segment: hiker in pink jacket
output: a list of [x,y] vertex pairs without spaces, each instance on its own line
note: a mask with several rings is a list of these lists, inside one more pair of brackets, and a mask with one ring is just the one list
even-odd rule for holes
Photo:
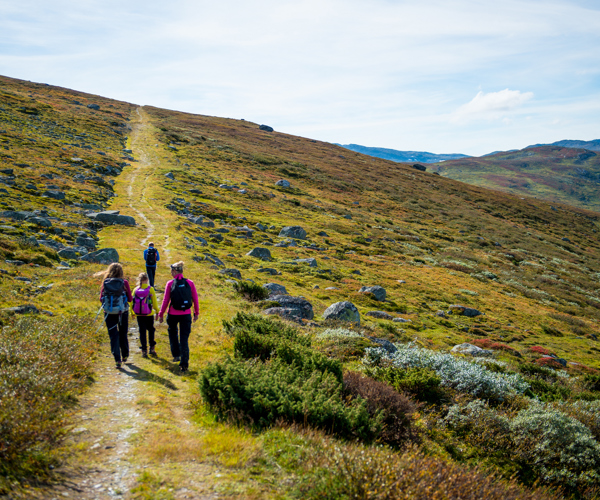
[[180,261],[171,265],[171,274],[173,278],[166,284],[164,296],[158,318],[159,322],[162,323],[165,312],[168,308],[167,320],[169,339],[174,362],[178,362],[182,373],[187,372],[189,363],[189,348],[188,341],[191,330],[192,319],[191,310],[193,305],[194,310],[193,321],[197,321],[199,313],[198,296],[194,283],[190,280],[183,278],[184,263]]

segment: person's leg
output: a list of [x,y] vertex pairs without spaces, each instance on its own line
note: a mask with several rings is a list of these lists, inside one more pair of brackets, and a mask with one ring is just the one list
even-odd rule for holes
[[147,324],[146,317],[137,315],[137,320],[139,332],[139,336],[141,347],[142,353],[147,353],[147,345],[146,336]]
[[128,313],[123,313],[119,316],[121,316],[119,328],[119,342],[123,361],[126,361],[129,356],[128,328]]
[[187,371],[189,364],[189,346],[188,342],[191,330],[192,322],[192,314],[182,315],[180,322],[180,347],[181,357],[180,366],[183,371]]
[[155,316],[151,315],[146,317],[147,319],[146,327],[148,331],[148,343],[151,353],[155,354],[154,346],[156,345],[155,336],[154,317]]
[[148,276],[149,280],[149,283],[151,287],[154,287],[154,283],[156,267],[146,266],[146,272]]
[[114,314],[112,315],[108,314],[110,315],[106,315],[105,321],[107,328],[110,340],[111,352],[113,355],[116,363],[121,363],[121,354],[119,342],[119,334],[118,315]]
[[171,351],[173,358],[180,358],[180,349],[178,335],[178,323],[179,323],[177,315],[172,315],[168,314],[167,317],[168,332],[170,344]]

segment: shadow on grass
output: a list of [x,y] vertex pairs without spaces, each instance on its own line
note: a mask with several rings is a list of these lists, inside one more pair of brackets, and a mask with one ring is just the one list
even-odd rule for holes
[[178,390],[178,388],[170,381],[164,378],[150,372],[138,366],[133,363],[126,363],[121,370],[121,372],[138,380],[143,381],[149,381],[158,383],[171,390]]

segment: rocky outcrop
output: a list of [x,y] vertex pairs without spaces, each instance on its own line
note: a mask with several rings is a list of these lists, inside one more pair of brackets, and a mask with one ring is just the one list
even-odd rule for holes
[[262,286],[268,290],[269,290],[270,295],[288,295],[288,293],[286,289],[283,285],[275,283],[267,283]]
[[467,307],[460,305],[450,305],[449,308],[448,314],[461,315],[468,317],[475,317],[481,315],[482,313],[476,309]]
[[323,314],[323,318],[356,323],[360,324],[360,313],[354,304],[348,301],[341,301],[333,304],[326,309]]
[[270,261],[271,260],[271,256],[270,252],[267,248],[255,247],[255,248],[249,251],[246,255],[266,261]]
[[229,269],[221,269],[218,273],[223,274],[229,276],[235,279],[239,280],[243,279],[240,271],[236,269],[231,268]]
[[280,307],[275,307],[267,309],[263,312],[266,314],[276,314],[288,318],[304,319],[311,320],[314,318],[314,314],[312,304],[303,297],[294,297],[287,295],[275,295],[270,297],[270,300],[278,303]]
[[287,226],[282,228],[279,234],[279,237],[285,237],[299,239],[305,239],[307,234],[305,230],[300,226]]
[[386,312],[382,311],[370,311],[366,313],[366,316],[372,317],[377,319],[392,320],[394,319],[393,316]]
[[115,262],[119,262],[119,255],[115,248],[105,248],[86,254],[88,255],[81,256],[79,260],[92,263],[103,264],[107,265]]
[[458,353],[475,357],[489,357],[494,355],[494,352],[491,350],[487,350],[483,349],[468,343],[465,343],[454,346],[451,351],[455,353]]
[[113,224],[120,225],[135,226],[136,224],[135,220],[132,216],[120,215],[119,211],[108,210],[110,211],[91,213],[87,214],[87,217],[106,224]]
[[386,297],[386,290],[382,287],[377,285],[375,286],[364,286],[360,288],[359,293],[368,293],[372,294],[377,301],[385,301]]

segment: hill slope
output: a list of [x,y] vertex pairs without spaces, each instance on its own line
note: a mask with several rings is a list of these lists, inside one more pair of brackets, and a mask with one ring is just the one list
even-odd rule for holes
[[[73,458],[55,457],[37,441],[20,453],[29,460],[48,452],[55,461],[37,465],[54,479],[71,478],[81,499],[121,493],[132,498],[179,498],[217,495],[235,498],[340,497],[360,491],[363,477],[395,478],[399,470],[431,471],[403,478],[424,478],[425,488],[438,478],[452,478],[434,489],[471,484],[485,489],[491,480],[465,467],[475,463],[508,479],[517,472],[521,484],[530,486],[542,473],[527,468],[533,461],[524,445],[493,426],[533,405],[531,398],[567,405],[600,398],[597,383],[600,294],[599,215],[595,212],[479,188],[397,163],[349,152],[335,145],[259,129],[258,124],[133,105],[23,81],[1,78],[2,161],[4,189],[0,216],[1,308],[31,305],[47,314],[18,324],[14,311],[0,311],[3,332],[28,332],[33,321],[59,329],[62,318],[80,317],[89,327],[79,329],[71,348],[97,358],[94,388],[84,398],[66,448]],[[116,248],[128,277],[143,271],[141,252],[152,239],[163,257],[156,273],[159,292],[170,275],[168,264],[181,259],[200,292],[200,319],[190,335],[190,374],[181,376],[171,358],[165,325],[157,326],[158,358],[144,359],[137,354],[135,336],[130,337],[133,359],[116,375],[103,337],[93,335],[100,279],[92,274],[107,267],[80,260],[92,246]],[[488,382],[503,373],[528,385],[527,395],[511,393],[501,402],[486,392],[481,398],[426,369],[390,371],[399,375],[385,393],[408,414],[404,423],[429,456],[370,447],[368,433],[376,433],[378,416],[366,416],[343,389],[337,375],[367,368],[361,361],[367,350],[388,340],[405,349],[408,342],[424,356],[443,354],[464,341],[494,350],[483,364],[457,356]],[[310,425],[322,432],[274,426],[266,430],[241,410],[219,415],[258,426],[252,430],[217,421],[218,403],[198,394],[198,382],[223,383],[216,374],[232,370],[224,394],[250,386],[263,398],[250,406],[256,410],[282,392],[287,397],[302,397],[300,389],[286,392],[280,385],[300,366],[306,370],[296,382],[313,388],[302,403],[271,405],[271,414],[300,405],[300,417],[280,416],[286,424]],[[260,313],[267,307],[285,315],[285,300],[250,302],[235,292],[233,281],[248,282],[283,285],[292,297],[305,297],[314,312],[314,319],[286,323],[293,332],[266,320],[271,332],[237,331],[231,319],[237,312]],[[0,371],[3,382],[14,373],[40,384],[53,382],[25,369],[51,353],[44,347],[7,357],[21,368]],[[485,433],[453,428],[439,416],[471,409],[484,404]],[[359,434],[365,445],[336,440],[332,434],[344,417],[345,404],[364,420],[345,430],[350,436],[366,419],[371,427]],[[352,301],[360,316],[360,325],[322,319],[326,308],[340,301]],[[484,489],[485,498],[559,498],[512,485],[502,481],[495,494]],[[136,225],[122,225],[90,218],[93,203],[136,218]],[[16,497],[18,483],[40,471],[25,460],[29,476],[20,471],[17,480],[2,468],[0,491]],[[285,226],[300,226],[308,232],[304,239],[279,236]],[[386,289],[385,302],[358,290],[376,284]],[[392,386],[425,404],[416,413]],[[339,412],[329,426],[312,423],[333,408]],[[256,246],[270,251],[269,263],[247,254]],[[223,404],[229,409],[244,398],[238,393]],[[37,498],[58,497],[54,487],[50,493],[42,488]],[[330,367],[335,376],[315,372],[314,366]],[[47,463],[59,464],[60,477],[51,475]],[[71,103],[75,100],[101,106],[96,110]],[[282,347],[280,359],[260,362]],[[290,369],[281,360],[299,355]],[[281,177],[291,182],[289,187],[275,185]],[[0,420],[10,416],[0,404]],[[568,485],[584,491],[586,483]],[[21,497],[33,498],[31,487]],[[19,335],[36,343],[37,336]],[[359,469],[341,468],[341,461]]]
[[538,144],[527,147],[530,148],[534,148],[542,146],[556,146],[569,148],[584,149],[592,151],[600,151],[600,140],[585,141],[575,140],[563,140],[548,144]]
[[600,156],[595,152],[576,148],[557,146],[539,146],[517,151],[496,153],[485,157],[454,160],[429,168],[443,176],[486,188],[504,191],[519,196],[536,197],[550,202],[563,203],[600,212]]
[[397,162],[413,162],[432,163],[461,158],[467,158],[467,155],[459,154],[436,154],[427,152],[407,151],[400,151],[392,149],[373,147],[369,147],[353,144],[346,145],[338,145],[344,148],[370,156],[390,160]]

